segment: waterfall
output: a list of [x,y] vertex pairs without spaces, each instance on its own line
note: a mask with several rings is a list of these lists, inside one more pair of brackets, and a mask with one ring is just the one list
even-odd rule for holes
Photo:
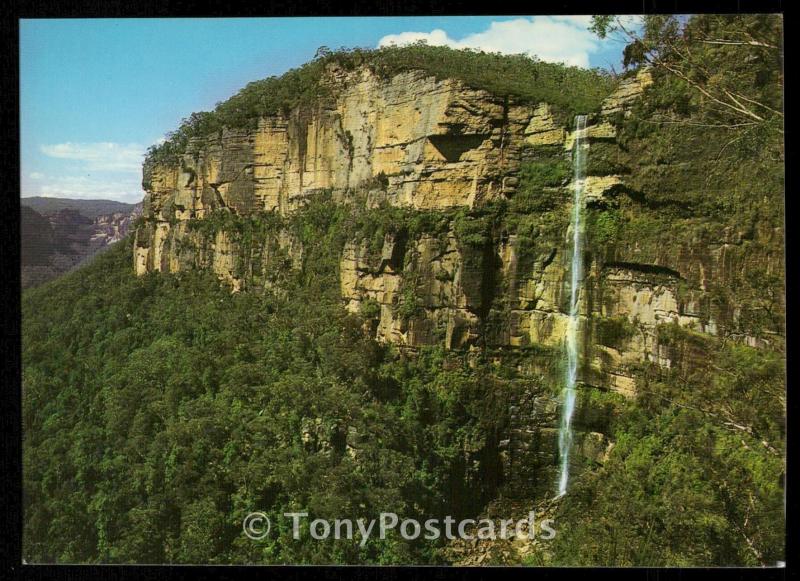
[[577,115],[576,120],[573,156],[573,202],[571,223],[572,243],[570,297],[569,317],[566,336],[567,365],[562,396],[562,409],[559,432],[560,473],[558,488],[558,496],[566,493],[569,474],[569,455],[573,440],[572,420],[576,399],[576,387],[579,351],[579,297],[580,285],[583,277],[582,236],[582,197],[585,179],[586,150],[589,144],[585,142],[586,115]]

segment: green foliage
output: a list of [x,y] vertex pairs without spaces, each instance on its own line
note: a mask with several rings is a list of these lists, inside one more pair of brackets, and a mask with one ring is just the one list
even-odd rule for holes
[[546,160],[523,163],[520,168],[519,179],[519,185],[509,204],[509,210],[514,213],[523,214],[539,213],[551,210],[558,205],[560,194],[554,188],[566,185],[571,175],[571,168],[568,161],[562,158],[555,158]]
[[381,307],[379,303],[373,299],[366,299],[361,302],[360,307],[360,313],[363,318],[368,320],[375,319],[379,317],[381,312]]
[[235,214],[226,209],[221,209],[210,213],[203,217],[187,221],[187,230],[201,233],[204,236],[213,236],[222,231],[240,238],[250,238],[274,231],[281,225],[281,217],[275,212],[260,212],[249,214],[243,216]]
[[[421,70],[439,79],[452,78],[461,80],[470,86],[486,90],[496,95],[513,97],[522,102],[535,103],[545,101],[571,114],[595,110],[611,89],[612,83],[609,77],[600,70],[589,70],[542,62],[524,55],[505,55],[468,50],[457,50],[418,43],[414,45],[403,47],[384,47],[375,51],[361,51],[357,49],[345,52],[343,59],[352,69],[364,60],[381,76],[390,77],[402,72],[412,70]],[[333,53],[333,59],[341,54]],[[564,92],[568,86],[571,90]]]
[[[591,143],[590,149],[586,159],[585,175],[590,176],[597,176],[622,175],[630,173],[630,168],[623,163],[623,157],[616,143],[596,140]],[[611,121],[618,127],[622,125],[625,121],[624,115],[618,121]]]
[[600,318],[596,319],[594,327],[594,338],[599,344],[614,348],[619,348],[623,342],[630,338],[635,334],[636,330],[635,326],[630,322],[626,316],[620,316],[612,318]]
[[523,163],[520,168],[520,183],[523,190],[540,190],[546,187],[555,187],[565,185],[571,176],[572,172],[571,166],[568,160],[561,158],[557,158],[552,160]]
[[704,351],[709,346],[710,338],[706,335],[695,332],[680,326],[675,322],[657,325],[657,339],[660,345],[668,347],[672,347],[688,345]]
[[420,210],[412,208],[392,206],[387,203],[383,203],[376,208],[366,209],[358,201],[352,209],[350,223],[346,225],[347,232],[357,241],[368,241],[371,254],[379,254],[385,241],[385,236],[406,236],[412,239],[417,239],[426,234],[441,238],[446,235],[449,230],[451,217],[450,213]]
[[[628,45],[624,52],[625,67],[650,66],[658,79],[659,91],[653,92],[651,102],[660,113],[647,119],[649,123],[686,124],[686,117],[694,117],[694,125],[727,134],[724,143],[729,156],[741,148],[750,149],[750,155],[768,149],[782,156],[783,128],[783,23],[780,15],[762,14],[712,15],[692,15],[687,18],[674,15],[650,15],[641,18],[641,33],[609,16],[595,17],[593,29],[602,37],[617,32]],[[761,144],[751,150],[748,143]]]
[[419,316],[423,313],[423,304],[418,287],[419,283],[419,279],[417,275],[412,272],[402,277],[398,298],[394,307],[395,314],[403,321],[407,322],[412,319]]
[[455,235],[462,246],[468,248],[483,249],[491,239],[492,227],[492,220],[486,214],[466,211],[459,211],[455,218],[453,223]]
[[622,228],[622,217],[620,212],[614,209],[608,208],[601,210],[592,210],[588,212],[587,221],[587,226],[592,244],[603,245],[611,243],[616,241]]

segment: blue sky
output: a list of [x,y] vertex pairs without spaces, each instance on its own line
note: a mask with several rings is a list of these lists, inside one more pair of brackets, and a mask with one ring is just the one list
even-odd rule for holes
[[615,40],[601,41],[587,31],[588,17],[526,16],[478,17],[195,19],[122,19],[24,20],[20,21],[21,196],[41,195],[90,199],[101,198],[132,202],[141,200],[141,161],[146,148],[159,140],[192,111],[209,110],[251,81],[284,72],[311,59],[319,46],[375,47],[389,43],[401,44],[423,38],[430,43],[503,52],[535,54],[543,60],[595,67],[619,66],[622,44]]

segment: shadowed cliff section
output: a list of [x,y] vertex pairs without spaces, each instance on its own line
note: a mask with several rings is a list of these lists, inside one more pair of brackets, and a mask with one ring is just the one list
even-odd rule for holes
[[55,278],[83,263],[101,250],[126,236],[130,225],[141,209],[141,204],[128,204],[106,200],[76,200],[40,197],[31,197],[21,199],[21,279],[23,288],[34,286]]

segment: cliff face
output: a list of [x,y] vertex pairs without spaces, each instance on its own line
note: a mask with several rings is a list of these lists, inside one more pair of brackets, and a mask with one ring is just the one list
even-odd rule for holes
[[529,108],[511,105],[502,99],[450,80],[438,81],[421,73],[404,73],[385,81],[365,70],[349,73],[333,70],[327,82],[337,85],[337,96],[309,110],[295,110],[287,117],[262,118],[254,131],[223,131],[221,135],[201,143],[193,143],[179,165],[145,168],[150,214],[165,219],[187,220],[223,206],[240,213],[262,210],[292,211],[308,192],[330,188],[338,190],[360,187],[372,180],[384,179],[390,203],[418,208],[441,208],[471,204],[499,195],[505,186],[502,180],[517,169],[527,122],[532,118]]
[[[365,70],[347,73],[333,69],[329,82],[340,88],[335,96],[311,110],[295,110],[287,117],[261,118],[255,130],[226,130],[210,139],[193,142],[177,164],[146,166],[145,226],[137,230],[136,272],[169,271],[208,265],[239,289],[247,277],[236,276],[234,264],[238,250],[223,230],[203,252],[181,252],[175,249],[181,241],[200,246],[188,224],[223,208],[239,216],[272,210],[287,216],[311,193],[330,189],[345,202],[353,190],[367,191],[366,205],[375,206],[383,202],[422,211],[479,207],[489,201],[515,196],[522,163],[569,161],[574,134],[555,120],[548,104],[520,105],[451,80],[438,81],[419,72],[405,73],[385,81]],[[448,349],[474,345],[481,337],[498,346],[555,345],[563,339],[566,220],[561,220],[550,239],[534,239],[533,249],[521,247],[531,241],[513,234],[497,236],[487,258],[487,249],[460,246],[452,228],[443,236],[423,235],[410,241],[406,233],[386,236],[379,253],[371,252],[367,241],[353,240],[345,246],[340,265],[342,295],[348,309],[358,313],[365,301],[375,301],[381,308],[375,335],[382,340],[409,346],[442,342]],[[645,326],[648,332],[636,345],[635,356],[659,356],[650,338],[656,323],[673,320],[714,334],[723,313],[701,315],[702,291],[712,281],[726,282],[726,275],[743,259],[736,249],[736,232],[724,232],[718,240],[676,240],[669,244],[644,248],[634,240],[610,248],[588,248],[592,260],[587,314],[626,318]],[[615,117],[629,108],[650,81],[647,72],[622,83],[587,127],[590,142],[606,152],[615,145]],[[586,177],[586,205],[600,208],[626,190],[629,168],[610,168],[616,172]],[[415,317],[401,317],[396,310],[403,284],[413,272],[422,306]],[[481,325],[500,301],[505,309],[503,328],[489,334]],[[571,184],[568,178],[549,191],[555,203],[566,212]],[[279,246],[290,248],[293,242],[283,234]],[[679,285],[688,291],[679,297]]]
[[[269,230],[258,248],[224,226],[203,228],[222,214],[242,217],[270,211],[285,218],[300,210],[308,196],[325,189],[344,205],[403,208],[419,215],[442,215],[437,229],[391,228],[377,237],[353,236],[344,245],[338,262],[342,301],[349,311],[362,314],[376,339],[410,349],[433,344],[453,350],[487,350],[501,361],[512,353],[535,353],[519,364],[533,381],[514,395],[498,453],[510,485],[544,490],[552,482],[557,451],[557,405],[548,379],[564,340],[567,322],[568,228],[572,182],[570,167],[574,134],[547,103],[521,104],[451,80],[437,80],[415,71],[384,80],[364,69],[349,72],[333,69],[327,82],[337,88],[332,97],[286,115],[260,119],[255,130],[226,130],[208,139],[192,141],[178,161],[144,166],[146,195],[142,224],[136,231],[133,266],[138,274],[209,267],[236,290],[268,288],[283,268],[303,269],[304,248],[297,236],[282,226]],[[654,138],[618,137],[653,78],[645,70],[623,82],[589,120],[587,135],[590,144],[585,193],[587,227],[581,329],[583,347],[581,377],[586,390],[633,396],[642,364],[651,363],[665,369],[691,363],[691,354],[661,339],[667,324],[709,336],[730,336],[754,346],[780,347],[782,332],[782,230],[776,223],[740,224],[711,221],[671,188],[675,182],[690,184],[703,170],[704,158],[687,151],[671,157],[647,149]],[[584,397],[575,417],[584,458],[600,464],[611,445],[604,433],[610,408]],[[780,282],[764,292],[742,278],[749,271]],[[500,218],[484,209],[506,203],[514,210]],[[767,310],[773,317],[755,324],[754,316]]]

